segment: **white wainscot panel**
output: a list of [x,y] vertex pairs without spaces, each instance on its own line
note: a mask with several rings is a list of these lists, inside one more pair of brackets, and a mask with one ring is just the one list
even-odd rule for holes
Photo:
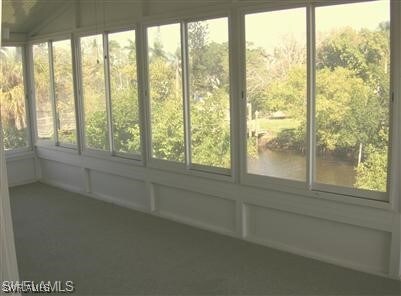
[[76,192],[83,192],[85,187],[84,186],[84,174],[81,168],[54,161],[41,159],[42,180],[46,183],[60,187],[64,189],[69,190]]
[[154,185],[155,189],[156,207],[159,214],[166,217],[192,225],[203,228],[227,234],[234,235],[235,229],[235,201],[218,197],[211,196],[175,188],[157,185]]
[[389,255],[391,234],[387,232],[316,218],[268,208],[261,207],[254,205],[245,205],[246,209],[247,223],[247,237],[249,240],[310,257],[360,270],[382,274],[387,274],[389,265]]
[[20,185],[28,183],[35,182],[36,178],[35,169],[35,163],[34,158],[26,158],[22,159],[11,159],[6,161],[7,168],[8,180],[9,186],[13,186]]
[[149,207],[149,194],[145,183],[142,181],[97,171],[91,170],[90,173],[90,184],[92,193],[100,198],[119,205],[131,208],[148,211]]

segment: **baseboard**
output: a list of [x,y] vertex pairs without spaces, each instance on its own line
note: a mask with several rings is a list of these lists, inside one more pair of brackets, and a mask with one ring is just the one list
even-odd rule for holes
[[286,252],[291,254],[318,261],[349,269],[356,271],[374,275],[386,278],[396,279],[398,278],[391,277],[389,274],[372,269],[370,266],[356,264],[350,263],[347,261],[328,256],[324,256],[295,247],[285,244],[255,237],[251,235],[247,235],[244,239],[246,241],[271,248],[280,251]]
[[29,179],[27,180],[26,180],[18,182],[12,182],[8,184],[9,188],[30,184],[38,182],[38,179]]

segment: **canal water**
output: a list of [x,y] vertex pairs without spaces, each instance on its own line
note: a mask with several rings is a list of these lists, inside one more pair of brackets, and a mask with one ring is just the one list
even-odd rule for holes
[[[274,151],[267,148],[265,151],[259,152],[258,158],[248,158],[248,173],[297,180],[304,181],[306,177],[306,158],[304,155],[291,151]],[[318,156],[316,160],[316,177],[318,183],[329,184],[349,187],[353,187],[355,180],[355,174],[354,165],[350,162],[344,160],[334,156],[324,157]]]

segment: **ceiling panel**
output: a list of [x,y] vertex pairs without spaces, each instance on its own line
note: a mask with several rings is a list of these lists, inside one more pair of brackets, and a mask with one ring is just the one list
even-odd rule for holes
[[57,11],[60,5],[64,4],[69,1],[74,1],[72,0],[3,0],[2,15],[2,23],[3,27],[8,27],[10,30],[10,32],[19,33],[27,33],[46,20],[46,18],[51,16],[53,11]]

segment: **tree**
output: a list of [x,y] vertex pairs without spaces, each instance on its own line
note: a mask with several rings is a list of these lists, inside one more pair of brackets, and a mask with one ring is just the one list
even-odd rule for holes
[[22,56],[21,49],[17,48],[2,48],[0,54],[2,60],[1,65],[0,79],[1,87],[0,97],[1,115],[4,137],[4,145],[5,149],[10,149],[24,147],[27,145],[27,127],[25,105],[25,98],[23,77]]

